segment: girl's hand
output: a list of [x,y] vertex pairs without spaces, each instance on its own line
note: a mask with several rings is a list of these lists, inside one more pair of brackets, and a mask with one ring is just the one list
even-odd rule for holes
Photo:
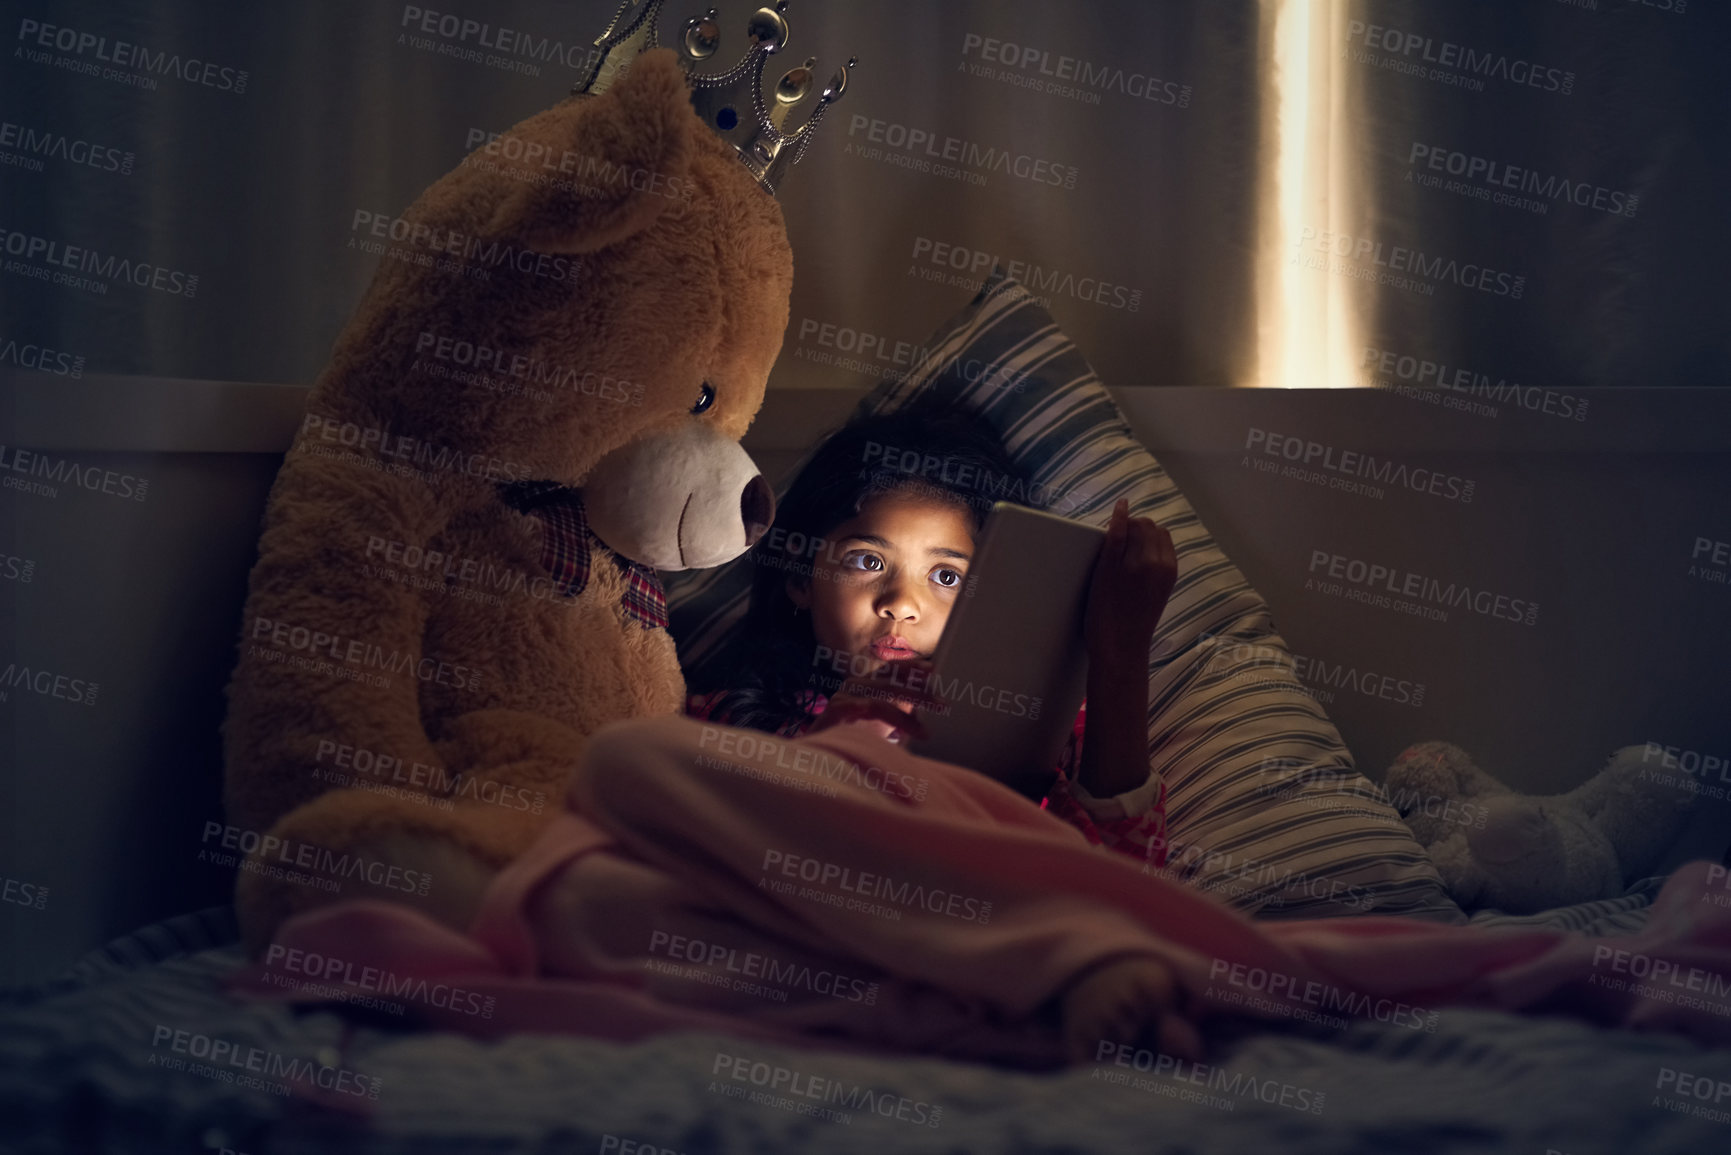
[[1129,518],[1127,499],[1120,499],[1114,507],[1104,543],[1093,570],[1084,623],[1086,642],[1091,666],[1111,665],[1121,669],[1141,669],[1147,662],[1152,637],[1178,577],[1175,550],[1170,534],[1148,517]]
[[898,731],[916,737],[925,737],[924,724],[912,712],[915,708],[942,712],[947,705],[931,688],[933,665],[929,659],[912,658],[885,662],[866,675],[848,678],[828,700],[826,707],[813,723],[810,733],[847,721],[863,719],[881,724],[881,733],[890,738]]

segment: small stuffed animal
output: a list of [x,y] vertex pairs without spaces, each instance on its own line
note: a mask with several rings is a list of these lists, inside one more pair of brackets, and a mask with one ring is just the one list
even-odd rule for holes
[[1685,825],[1694,796],[1644,767],[1642,745],[1618,749],[1600,772],[1565,795],[1532,796],[1516,793],[1477,766],[1464,750],[1447,742],[1429,741],[1404,749],[1387,771],[1385,783],[1392,802],[1431,857],[1451,895],[1464,908],[1482,908],[1524,914],[1622,894],[1628,883],[1650,872]]

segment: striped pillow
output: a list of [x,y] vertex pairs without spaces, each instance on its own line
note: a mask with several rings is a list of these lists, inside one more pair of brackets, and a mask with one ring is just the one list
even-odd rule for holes
[[[893,411],[921,395],[972,411],[995,428],[1033,483],[1029,503],[1103,527],[1117,498],[1128,496],[1132,516],[1149,515],[1171,533],[1180,563],[1177,584],[1155,635],[1149,667],[1149,752],[1166,779],[1171,860],[1166,872],[1245,911],[1269,917],[1321,917],[1368,912],[1464,921],[1427,856],[1398,815],[1357,770],[1335,727],[1299,679],[1265,602],[1221,550],[1161,465],[1135,438],[1118,407],[1075,345],[1016,281],[996,271],[972,303],[935,336],[925,357],[902,379],[885,381],[860,401],[855,417]],[[748,563],[668,577],[671,628],[690,679],[705,685],[731,626],[744,616],[751,578]]]

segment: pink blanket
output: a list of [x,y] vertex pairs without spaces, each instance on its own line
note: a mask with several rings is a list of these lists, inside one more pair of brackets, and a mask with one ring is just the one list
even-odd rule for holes
[[1573,1014],[1593,1022],[1685,1034],[1707,1043],[1731,1043],[1731,879],[1723,866],[1691,862],[1668,880],[1639,935],[1611,940],[1546,929],[1485,929],[1379,916],[1263,924],[1087,842],[1077,830],[976,772],[912,755],[863,724],[846,724],[796,740],[668,716],[616,724],[597,733],[573,776],[566,808],[536,845],[499,877],[467,936],[394,903],[347,900],[287,921],[262,961],[239,975],[234,986],[257,996],[302,1000],[342,999],[420,1015],[438,1026],[486,1038],[518,1031],[572,1032],[626,1042],[669,1030],[707,1030],[798,1045],[935,1054],[1039,1067],[1063,1061],[1052,1003],[1081,972],[1114,956],[1147,954],[1165,961],[1205,1012],[1336,1024],[1356,1017],[1426,1030],[1451,1006]]

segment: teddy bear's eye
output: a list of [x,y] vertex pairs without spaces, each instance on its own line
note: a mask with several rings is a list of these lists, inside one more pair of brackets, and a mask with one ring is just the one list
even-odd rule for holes
[[690,411],[694,414],[700,414],[712,407],[715,391],[707,381],[702,384],[700,398]]

